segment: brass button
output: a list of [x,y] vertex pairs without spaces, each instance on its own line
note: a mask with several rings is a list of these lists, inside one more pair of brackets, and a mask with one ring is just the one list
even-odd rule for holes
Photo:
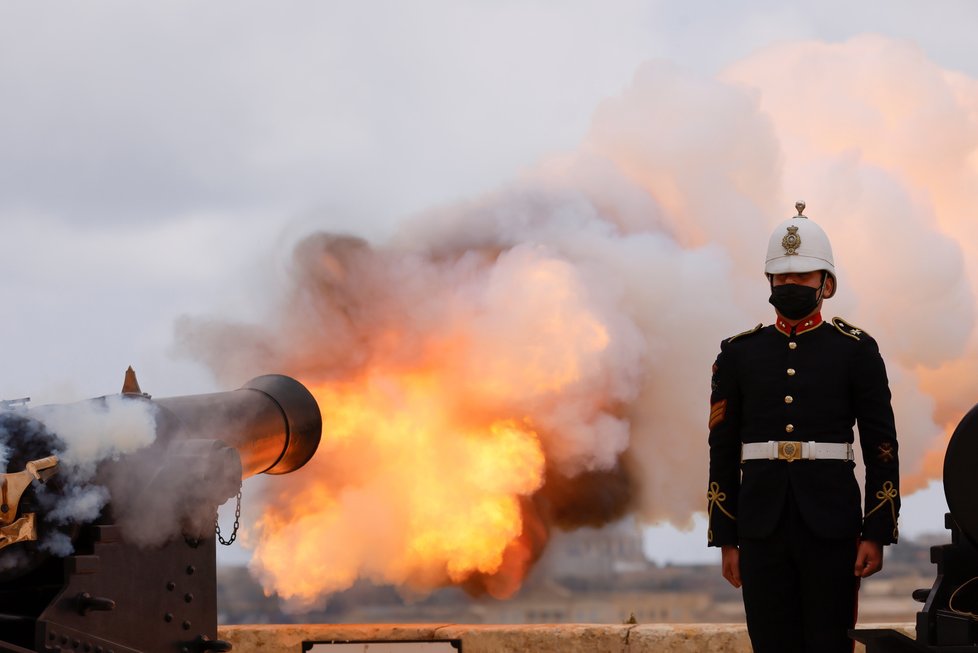
[[785,428],[785,431],[789,433],[793,432],[794,428],[795,427],[791,424],[787,424]]
[[784,401],[786,404],[791,404],[793,401],[793,397],[789,395],[787,396],[785,396]]
[[787,374],[790,376],[794,376],[796,374],[796,370],[793,368],[788,368],[787,370]]
[[797,343],[793,341],[792,341],[788,343],[789,348],[792,349],[792,350],[797,348]]

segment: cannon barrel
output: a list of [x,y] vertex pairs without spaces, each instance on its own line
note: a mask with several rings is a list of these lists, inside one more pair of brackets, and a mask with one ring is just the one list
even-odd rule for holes
[[264,375],[253,379],[237,390],[227,392],[173,397],[152,400],[160,410],[157,416],[158,437],[166,441],[199,438],[203,436],[219,439],[237,450],[241,458],[243,478],[261,473],[284,474],[298,469],[312,458],[320,442],[322,427],[321,413],[314,397],[301,383],[285,375]]

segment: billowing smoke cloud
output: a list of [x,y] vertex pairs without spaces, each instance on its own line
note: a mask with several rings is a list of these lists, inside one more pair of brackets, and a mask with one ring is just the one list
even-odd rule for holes
[[[760,52],[713,79],[697,78],[663,62],[642,65],[630,87],[597,108],[591,129],[576,152],[556,157],[495,194],[413,218],[385,245],[325,233],[310,236],[296,247],[291,283],[262,326],[187,319],[179,327],[181,342],[230,384],[266,370],[291,373],[314,389],[324,414],[324,443],[307,469],[268,484],[246,538],[255,549],[253,568],[267,586],[303,609],[360,577],[421,589],[453,581],[504,595],[512,591],[556,524],[601,523],[631,509],[645,520],[684,524],[704,506],[709,368],[722,338],[772,318],[762,268],[768,234],[800,198],[834,241],[841,291],[825,307],[874,333],[888,362],[902,446],[906,492],[936,475],[926,452],[942,451],[942,439],[976,397],[970,374],[978,354],[974,325],[978,223],[970,218],[978,183],[978,82],[940,69],[910,45],[865,36],[842,44],[794,43]],[[474,557],[460,534],[471,530],[487,549]]]

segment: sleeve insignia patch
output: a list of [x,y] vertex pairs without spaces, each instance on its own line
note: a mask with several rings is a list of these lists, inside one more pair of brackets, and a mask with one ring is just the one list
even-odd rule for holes
[[895,454],[892,442],[884,442],[879,445],[878,452],[878,458],[880,462],[891,462],[895,459]]
[[833,317],[832,322],[833,326],[840,332],[845,335],[856,340],[861,340],[863,336],[867,336],[870,335],[862,329],[851,324],[839,317]]
[[709,429],[712,429],[724,421],[727,404],[727,400],[725,399],[712,403],[709,421]]

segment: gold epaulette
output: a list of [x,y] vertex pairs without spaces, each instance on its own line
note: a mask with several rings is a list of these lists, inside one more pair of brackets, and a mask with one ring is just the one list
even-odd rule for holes
[[731,337],[727,338],[726,342],[731,342],[739,338],[753,334],[757,332],[761,329],[763,325],[762,323],[758,323],[755,327],[744,331]]
[[851,324],[839,317],[834,317],[831,323],[838,331],[845,335],[858,341],[864,336],[869,336],[869,334],[863,330]]

